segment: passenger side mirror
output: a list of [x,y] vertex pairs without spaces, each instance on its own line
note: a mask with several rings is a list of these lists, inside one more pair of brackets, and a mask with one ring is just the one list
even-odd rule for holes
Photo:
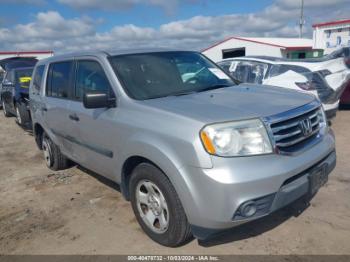
[[114,98],[109,98],[109,97],[108,93],[102,92],[87,92],[89,93],[85,93],[83,99],[83,104],[85,108],[89,109],[106,108],[115,107],[116,105],[116,99]]

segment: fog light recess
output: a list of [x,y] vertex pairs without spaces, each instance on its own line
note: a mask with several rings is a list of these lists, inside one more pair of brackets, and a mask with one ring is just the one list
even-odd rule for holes
[[257,206],[255,202],[254,201],[250,201],[245,203],[240,207],[240,213],[243,217],[247,217],[247,218],[252,216],[255,215],[255,214],[257,210]]
[[269,195],[268,195],[258,198],[249,200],[241,204],[233,216],[233,220],[243,220],[250,219],[263,216],[269,213],[270,211],[271,206],[276,194],[274,193]]

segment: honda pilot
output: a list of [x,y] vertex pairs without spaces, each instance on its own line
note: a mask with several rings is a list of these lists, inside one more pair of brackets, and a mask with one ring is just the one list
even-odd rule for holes
[[304,196],[313,196],[326,182],[336,163],[335,138],[327,123],[322,106],[315,96],[277,87],[250,85],[236,85],[229,75],[200,53],[188,51],[150,49],[146,50],[126,50],[110,52],[89,52],[61,55],[41,60],[36,65],[30,87],[30,106],[36,143],[43,153],[47,166],[53,170],[67,169],[70,160],[118,183],[125,198],[130,201],[137,220],[146,234],[160,244],[173,247],[185,243],[193,236],[199,239],[206,239],[217,232],[263,217],[283,207]]

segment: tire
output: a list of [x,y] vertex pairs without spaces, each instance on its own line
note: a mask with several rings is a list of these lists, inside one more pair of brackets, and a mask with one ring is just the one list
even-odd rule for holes
[[6,104],[3,99],[2,102],[3,113],[5,117],[11,117],[12,116],[8,111],[6,105]]
[[54,171],[62,170],[68,168],[69,166],[69,161],[61,152],[58,146],[54,144],[52,140],[44,133],[42,136],[42,148],[44,155],[45,160],[47,167]]
[[26,108],[22,103],[18,103],[15,105],[16,115],[16,121],[20,126],[24,126],[30,122],[30,117],[29,112]]
[[[186,215],[179,198],[174,188],[169,180],[162,171],[153,165],[148,163],[140,163],[133,171],[130,180],[129,189],[131,202],[134,213],[141,227],[148,236],[156,242],[164,246],[171,247],[179,246],[187,242],[192,236],[189,223],[188,223]],[[153,220],[153,223],[148,222]]]

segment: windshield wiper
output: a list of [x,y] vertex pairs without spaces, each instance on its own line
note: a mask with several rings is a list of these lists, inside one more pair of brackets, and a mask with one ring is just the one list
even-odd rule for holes
[[228,87],[232,86],[231,85],[223,84],[217,84],[219,85],[215,85],[207,87],[197,91],[198,92],[202,92],[218,89]]
[[185,91],[171,94],[168,96],[180,96],[187,95],[199,92],[197,91],[192,90],[190,91]]

